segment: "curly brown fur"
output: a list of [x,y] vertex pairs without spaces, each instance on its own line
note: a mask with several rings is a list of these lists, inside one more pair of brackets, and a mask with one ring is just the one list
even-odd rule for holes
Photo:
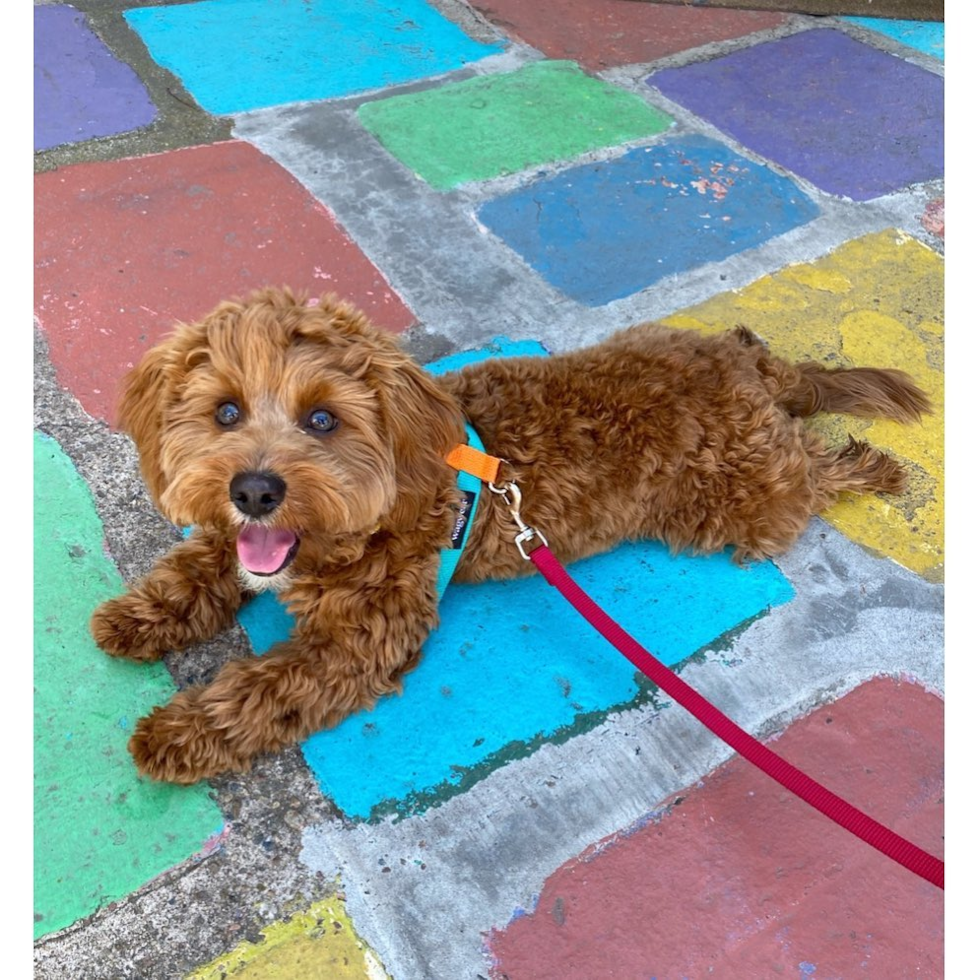
[[[573,561],[631,539],[658,538],[674,549],[708,553],[733,545],[736,560],[773,556],[789,547],[811,518],[844,491],[901,492],[904,476],[897,463],[863,443],[832,451],[798,417],[825,409],[911,420],[929,408],[925,396],[900,372],[864,368],[832,370],[780,361],[744,329],[710,337],[649,323],[626,330],[593,348],[546,358],[490,360],[434,380],[353,308],[329,296],[310,307],[287,291],[265,290],[242,302],[225,302],[200,322],[180,327],[133,371],[125,383],[121,420],[138,445],[144,479],[164,515],[196,529],[124,595],[101,605],[92,616],[92,633],[105,652],[146,661],[210,637],[230,624],[244,597],[263,587],[276,589],[295,618],[294,633],[265,656],[229,662],[211,684],[186,689],[138,723],[130,748],[142,773],[182,784],[249,766],[254,755],[283,748],[398,689],[437,620],[436,580],[441,549],[449,542],[457,501],[455,475],[443,458],[463,437],[463,416],[477,428],[489,452],[508,461],[504,477],[522,486],[525,519],[543,530],[560,560]],[[455,578],[470,581],[527,574],[530,569],[516,551],[508,512],[488,502],[479,509]]]

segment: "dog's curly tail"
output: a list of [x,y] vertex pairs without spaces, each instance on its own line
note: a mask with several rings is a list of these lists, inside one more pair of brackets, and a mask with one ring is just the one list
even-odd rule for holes
[[930,399],[913,381],[909,375],[899,370],[872,368],[845,368],[829,369],[813,361],[797,365],[798,379],[796,383],[788,387],[779,399],[780,404],[792,415],[807,416],[820,412],[836,412],[865,417],[881,417],[903,422],[920,421],[922,414],[932,411]]

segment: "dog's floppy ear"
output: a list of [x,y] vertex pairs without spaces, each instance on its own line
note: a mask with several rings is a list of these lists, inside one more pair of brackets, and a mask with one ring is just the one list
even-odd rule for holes
[[375,361],[374,372],[383,379],[377,390],[394,459],[397,487],[396,500],[386,522],[393,528],[417,525],[421,508],[431,506],[432,491],[446,480],[448,465],[444,459],[451,449],[465,439],[462,412],[453,398],[438,385],[432,377],[407,355],[396,349]]
[[170,381],[168,368],[169,354],[165,346],[161,345],[150,349],[140,361],[125,377],[120,401],[119,416],[120,427],[132,437],[138,449],[141,473],[151,495],[158,503],[167,483],[160,462],[164,409],[169,400]]
[[[151,495],[158,505],[168,482],[161,461],[162,441],[166,412],[175,399],[180,381],[205,348],[207,331],[206,323],[181,324],[167,337],[145,353],[137,365],[124,378],[119,408],[119,427],[132,437],[139,453],[141,473]],[[215,313],[223,312],[224,305]]]

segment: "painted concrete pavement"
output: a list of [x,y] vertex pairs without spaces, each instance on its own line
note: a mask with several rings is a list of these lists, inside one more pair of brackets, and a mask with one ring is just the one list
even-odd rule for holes
[[275,601],[253,602],[230,632],[156,668],[107,662],[86,636],[90,607],[147,568],[181,533],[152,512],[129,440],[113,428],[120,377],[174,321],[196,318],[218,300],[266,283],[345,294],[436,371],[474,357],[569,349],[646,318],[708,332],[743,323],[788,357],[903,367],[928,391],[937,410],[920,427],[832,417],[814,421],[832,442],[862,435],[902,459],[912,475],[907,496],[840,501],[781,559],[738,569],[725,556],[672,558],[657,544],[629,546],[577,566],[576,574],[630,629],[717,705],[818,779],[937,855],[943,852],[943,26],[595,0],[345,3],[208,0],[154,5],[82,0],[35,7],[35,442],[35,968],[37,977],[470,978],[943,975],[942,894],[849,837],[757,774],[587,632],[539,580],[450,589],[438,630],[401,695],[241,774],[191,788],[161,787],[136,778],[124,748],[133,719],[176,687],[205,680],[229,657],[259,655],[289,624]]

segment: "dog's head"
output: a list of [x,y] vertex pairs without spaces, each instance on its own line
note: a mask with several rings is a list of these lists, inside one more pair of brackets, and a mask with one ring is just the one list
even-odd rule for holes
[[413,526],[449,472],[444,455],[463,438],[462,416],[454,402],[387,335],[371,326],[361,312],[329,295],[309,306],[286,290],[267,289],[242,302],[224,302],[198,323],[183,325],[146,355],[125,381],[120,420],[137,444],[143,477],[160,510],[174,523],[222,530],[235,537],[242,568],[258,576],[273,576],[286,568],[305,541],[371,533],[380,526],[392,531]]

